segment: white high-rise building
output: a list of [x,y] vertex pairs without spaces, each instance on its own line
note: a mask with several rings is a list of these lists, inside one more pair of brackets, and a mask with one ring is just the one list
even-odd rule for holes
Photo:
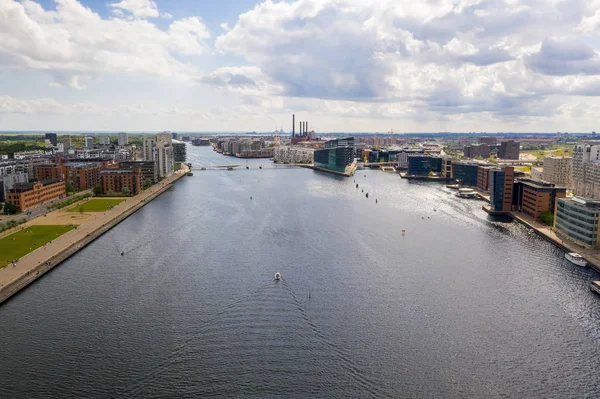
[[102,145],[109,145],[110,143],[110,137],[108,136],[100,136],[99,139],[99,144]]
[[124,146],[128,145],[128,137],[127,133],[121,132],[122,133],[118,133],[118,145],[120,146]]
[[575,145],[573,151],[572,163],[573,185],[574,192],[579,196],[594,199],[600,199],[600,145],[586,145]]
[[573,158],[565,156],[549,156],[544,158],[543,165],[543,176],[541,180],[569,188],[572,187],[573,173],[572,164],[573,166]]
[[171,133],[160,133],[153,137],[148,137],[143,139],[143,145],[142,149],[144,161],[152,161],[157,163],[158,167],[158,173],[161,178],[171,176],[174,172],[174,156]]

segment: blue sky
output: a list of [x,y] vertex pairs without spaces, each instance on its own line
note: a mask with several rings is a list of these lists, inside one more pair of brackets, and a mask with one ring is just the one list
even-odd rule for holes
[[268,131],[281,127],[289,131],[292,112],[317,131],[483,131],[588,131],[600,129],[600,0],[422,0],[324,0],[252,1],[52,0],[1,0],[0,5],[0,129],[91,130]]

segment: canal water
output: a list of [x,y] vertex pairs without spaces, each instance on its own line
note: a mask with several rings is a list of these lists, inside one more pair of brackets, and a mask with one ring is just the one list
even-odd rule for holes
[[[275,167],[266,160],[238,160],[213,153],[210,148],[188,147],[189,161],[197,165],[242,164],[236,170],[198,170],[0,308],[0,397],[197,397],[204,396],[295,397],[600,397],[600,298],[589,292],[588,283],[598,275],[565,262],[562,252],[517,224],[490,220],[476,200],[458,199],[443,185],[403,181],[395,174],[363,170],[348,179],[299,168]],[[282,281],[272,280],[276,272],[282,273]]]

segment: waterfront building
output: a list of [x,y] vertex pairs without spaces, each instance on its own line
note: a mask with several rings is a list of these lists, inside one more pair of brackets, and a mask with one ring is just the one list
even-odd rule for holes
[[158,181],[158,165],[156,162],[148,161],[123,161],[119,163],[119,168],[124,169],[132,169],[137,168],[141,169],[143,184],[148,181],[154,184]]
[[99,175],[100,177],[100,185],[103,189],[105,193],[113,192],[118,193],[122,193],[125,189],[129,191],[129,193],[134,195],[140,193],[142,190],[142,183],[143,177],[141,168],[137,167],[134,167],[130,169],[108,169],[100,171]]
[[498,152],[498,158],[502,159],[513,160],[519,160],[520,154],[520,146],[519,142],[515,142],[514,140],[509,140],[505,141],[502,141]]
[[36,164],[34,167],[35,179],[38,181],[43,181],[55,179],[63,179],[62,169],[59,165],[55,163],[49,164]]
[[314,148],[296,145],[290,146],[278,146],[274,148],[273,156],[276,163],[293,163],[312,164],[314,160]]
[[493,146],[497,145],[497,137],[483,136],[478,138],[478,143],[481,144],[486,144],[489,146]]
[[[566,156],[548,156],[544,158],[543,165],[543,175],[542,180],[567,187],[571,187],[573,182],[573,172],[572,167],[574,158]],[[533,167],[532,172],[533,174]]]
[[27,183],[29,179],[28,178],[28,174],[25,172],[19,172],[15,171],[15,172],[8,174],[0,174],[0,203],[5,202],[6,200],[8,191],[13,188],[15,184],[23,183]]
[[182,136],[182,141],[185,142],[189,142],[191,141],[191,137],[189,136]]
[[99,183],[99,173],[102,168],[102,163],[98,162],[68,162],[63,165],[63,175],[66,180],[70,181],[75,190],[79,191],[91,189],[92,188]]
[[452,165],[453,172],[451,177],[462,185],[467,186],[477,186],[478,184],[479,167],[477,164],[464,162],[454,162]]
[[178,138],[178,134],[176,132],[172,132],[171,135],[172,136],[172,140],[177,140]]
[[62,198],[66,196],[65,181],[61,179],[55,179],[41,182],[29,183],[16,183],[13,188],[8,191],[6,202],[17,206],[21,212],[33,207],[40,205],[47,202]]
[[[186,162],[186,144],[182,142],[177,141],[173,141],[173,146],[174,162]],[[177,133],[172,133],[175,134]]]
[[120,132],[119,134],[118,132],[118,146],[126,146],[129,144],[128,141],[128,134],[124,132]]
[[567,239],[587,248],[594,249],[598,249],[600,242],[600,236],[599,231],[600,201],[576,197],[558,199],[556,207],[554,222],[554,230],[558,237],[562,239]]
[[144,137],[142,143],[142,157],[144,161],[156,162],[156,137]]
[[419,154],[408,154],[408,168],[407,175],[414,176],[425,176],[429,175],[432,170],[432,158],[434,158],[429,155]]
[[544,181],[543,168],[541,167],[532,167],[531,170],[531,178],[535,180]]
[[336,140],[332,140],[325,142],[324,149],[314,150],[314,165],[321,168],[344,173],[347,166],[353,163],[354,157],[354,138],[348,138]]
[[174,172],[174,151],[172,143],[172,135],[168,132],[164,132],[156,135],[156,159],[158,166],[159,176],[163,178],[171,176]]
[[480,144],[476,145],[469,145],[464,147],[463,151],[465,158],[475,158],[479,157],[484,158],[489,158],[490,154],[490,147],[486,144]]
[[511,211],[512,207],[513,197],[514,169],[513,167],[505,167],[501,169],[491,169],[489,172],[489,186],[491,211],[504,212]]
[[572,165],[573,191],[579,196],[592,199],[600,199],[600,145],[580,144],[582,145],[575,145],[573,150]]
[[93,137],[85,137],[85,147],[88,148],[92,148],[93,146]]
[[52,146],[57,146],[58,142],[57,134],[55,133],[45,133],[45,139],[49,140]]
[[210,144],[210,140],[205,138],[197,138],[192,141],[192,145],[197,146],[209,146]]
[[489,176],[490,172],[493,168],[493,167],[486,165],[479,165],[478,168],[477,187],[480,191],[484,192],[488,192],[490,188],[489,183]]
[[521,179],[514,183],[514,203],[516,210],[520,211],[538,220],[542,213],[547,211],[554,212],[557,199],[566,197],[566,186],[559,187],[553,183],[538,181],[531,179]]
[[442,177],[449,178],[447,179],[452,179],[453,177],[453,165],[457,160],[450,157],[443,157],[442,160],[441,173]]

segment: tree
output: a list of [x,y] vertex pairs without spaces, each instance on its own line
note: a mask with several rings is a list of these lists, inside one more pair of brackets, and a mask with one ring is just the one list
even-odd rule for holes
[[144,189],[145,189],[149,188],[152,184],[152,180],[148,178],[146,178],[145,180],[144,178],[143,185]]
[[82,204],[79,208],[79,213],[82,214],[83,214],[85,210],[84,211],[84,207]]
[[66,188],[66,192],[68,193],[76,191],[71,181],[70,180],[66,180],[65,186]]
[[550,211],[548,210],[541,213],[540,218],[545,224],[549,225],[553,225],[554,218],[554,214]]
[[16,214],[19,210],[17,206],[11,203],[5,203],[4,208],[4,213],[7,214]]
[[131,192],[128,187],[123,187],[122,192],[125,195],[130,195],[131,193]]
[[104,190],[102,186],[98,185],[94,185],[93,190],[93,194],[96,196],[100,196],[100,195],[104,194]]

